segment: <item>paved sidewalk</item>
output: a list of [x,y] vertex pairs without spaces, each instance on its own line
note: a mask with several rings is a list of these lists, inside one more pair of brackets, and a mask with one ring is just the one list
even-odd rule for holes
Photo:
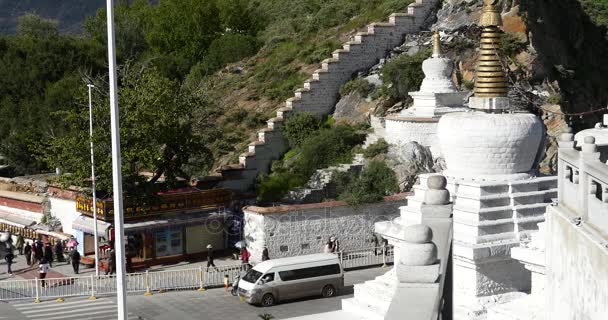
[[[12,268],[14,275],[10,277],[7,273],[7,268],[5,260],[0,262],[0,281],[5,280],[13,280],[32,279],[37,276],[37,265],[33,266],[27,266],[25,256],[16,254]],[[87,275],[94,274],[95,270],[93,267],[80,266],[79,275],[75,274],[71,265],[64,262],[58,262],[54,261],[46,278],[56,278]],[[207,262],[204,260],[191,262],[185,261],[173,264],[151,266],[148,270],[151,272],[156,271],[164,271],[184,269],[190,269],[202,267],[206,267]],[[241,260],[234,260],[230,257],[221,257],[214,260],[216,266],[231,265],[239,265]],[[137,272],[142,272],[145,270],[140,270]],[[104,272],[100,270],[101,274]]]

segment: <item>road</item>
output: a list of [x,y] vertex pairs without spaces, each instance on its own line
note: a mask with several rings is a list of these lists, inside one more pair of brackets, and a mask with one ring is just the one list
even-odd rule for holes
[[[224,319],[259,320],[258,314],[268,313],[273,315],[276,319],[282,319],[337,310],[341,309],[341,299],[352,297],[353,284],[370,280],[388,271],[388,268],[372,268],[350,271],[345,274],[346,291],[340,296],[326,299],[320,298],[312,298],[282,303],[273,307],[265,308],[249,305],[232,296],[223,289],[211,289],[203,292],[193,291],[179,291],[153,294],[153,296],[129,295],[128,300],[129,320],[179,320]],[[66,302],[44,301],[38,304],[23,301],[11,303],[0,303],[0,319],[25,320],[106,320],[116,319],[115,297],[101,297],[93,302],[81,297],[64,300]]]

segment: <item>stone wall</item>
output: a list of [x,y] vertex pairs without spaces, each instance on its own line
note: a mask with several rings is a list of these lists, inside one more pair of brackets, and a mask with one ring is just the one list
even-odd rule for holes
[[267,246],[271,258],[285,257],[323,252],[324,245],[333,234],[339,241],[342,250],[353,250],[371,247],[375,245],[370,241],[375,222],[388,220],[398,216],[400,207],[406,204],[406,193],[393,196],[386,197],[385,201],[353,208],[340,201],[335,201],[311,204],[271,207],[266,208],[251,206],[244,208],[245,220],[245,238],[252,255],[252,262],[260,261],[262,249]]
[[248,151],[239,157],[239,164],[224,166],[220,169],[223,179],[219,186],[241,191],[249,190],[253,185],[258,174],[268,172],[272,161],[278,159],[288,148],[285,140],[281,132],[281,127],[286,119],[292,115],[303,112],[307,112],[319,115],[326,115],[331,113],[339,98],[339,90],[342,85],[349,80],[356,72],[369,69],[380,59],[386,56],[388,52],[402,42],[405,34],[417,32],[423,25],[429,14],[436,5],[439,0],[417,0],[408,7],[408,13],[396,13],[391,15],[388,23],[374,23],[369,25],[366,32],[360,32],[350,41],[344,44],[342,49],[334,51],[331,58],[322,61],[321,68],[315,71],[310,79],[305,82],[302,88],[296,90],[293,98],[287,99],[284,107],[278,109],[276,117],[268,120],[268,127],[259,131],[257,140],[251,143]]
[[568,214],[563,206],[549,208],[547,212],[548,231],[546,241],[547,275],[545,292],[547,292],[546,319],[605,319],[608,314],[608,268],[608,257],[607,238],[598,237],[585,225],[577,226],[572,221],[573,215]]
[[429,147],[434,158],[438,157],[440,155],[439,144],[437,133],[437,125],[438,119],[423,119],[417,120],[411,118],[407,119],[403,117],[395,116],[385,118],[385,131],[386,133],[385,140],[390,143],[395,145],[404,144],[411,141],[416,141],[421,145]]

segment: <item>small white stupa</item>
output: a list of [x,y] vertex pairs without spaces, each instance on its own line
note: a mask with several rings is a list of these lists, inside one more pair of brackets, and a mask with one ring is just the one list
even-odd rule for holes
[[462,92],[458,90],[452,80],[453,62],[448,58],[443,56],[441,52],[439,31],[436,31],[433,37],[433,55],[422,63],[422,67],[425,77],[418,92],[409,92],[414,101],[412,106],[397,115],[388,116],[385,120],[386,136],[387,142],[398,145],[413,141],[430,148],[434,157],[438,157],[440,153],[437,135],[437,123],[442,115],[452,112],[466,110],[463,105],[468,92]]

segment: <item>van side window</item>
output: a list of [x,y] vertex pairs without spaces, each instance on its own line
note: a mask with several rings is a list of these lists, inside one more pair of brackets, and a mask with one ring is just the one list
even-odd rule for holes
[[332,264],[334,265],[329,265],[314,267],[298,269],[290,270],[279,272],[279,275],[282,281],[289,281],[302,279],[316,277],[338,274],[341,272],[339,264]]
[[262,278],[266,284],[267,283],[274,281],[274,273],[269,273],[265,275]]

